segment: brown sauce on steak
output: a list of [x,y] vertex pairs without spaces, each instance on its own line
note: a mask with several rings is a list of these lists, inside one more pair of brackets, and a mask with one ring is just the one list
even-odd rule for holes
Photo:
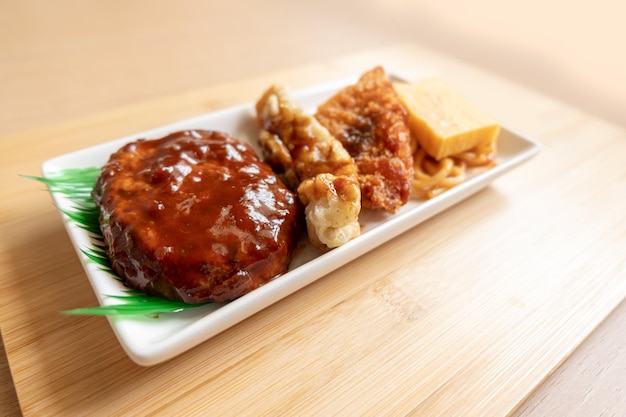
[[193,130],[177,132],[158,140],[139,140],[126,145],[113,154],[102,170],[92,195],[100,211],[102,233],[113,268],[124,280],[126,285],[169,299],[193,303],[212,301],[218,302],[232,300],[258,287],[287,270],[295,246],[300,225],[301,210],[296,195],[285,186],[268,165],[260,161],[250,147],[222,133],[210,131]]

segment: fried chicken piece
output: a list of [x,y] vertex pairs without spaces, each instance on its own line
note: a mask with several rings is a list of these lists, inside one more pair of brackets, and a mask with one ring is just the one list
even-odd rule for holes
[[262,131],[260,135],[260,142],[263,148],[265,160],[278,172],[284,173],[285,181],[292,189],[296,189],[301,202],[305,205],[305,215],[310,242],[317,248],[335,248],[360,235],[358,219],[361,207],[361,192],[357,177],[356,167],[352,158],[339,142],[312,116],[304,112],[292,99],[285,88],[280,86],[271,86],[256,104],[257,119]]
[[315,117],[333,136],[339,140],[354,159],[357,165],[362,196],[362,207],[384,210],[393,213],[408,201],[411,189],[410,182],[413,172],[413,146],[408,126],[406,113],[391,82],[384,72],[383,68],[379,66],[363,74],[356,84],[348,86],[319,106]]

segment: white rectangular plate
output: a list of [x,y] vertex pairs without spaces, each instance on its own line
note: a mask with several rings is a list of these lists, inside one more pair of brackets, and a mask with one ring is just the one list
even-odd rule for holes
[[[394,215],[365,213],[360,220],[363,226],[361,236],[341,247],[325,253],[318,252],[309,245],[303,250],[298,250],[287,273],[244,296],[229,303],[209,305],[152,318],[140,316],[129,318],[109,318],[110,323],[121,344],[131,359],[140,365],[149,366],[162,362],[180,354],[349,262],[485,187],[496,178],[534,156],[539,150],[538,144],[503,127],[499,140],[497,165],[491,169],[472,175],[462,184],[428,201],[411,200]],[[102,166],[113,152],[126,143],[141,138],[158,138],[175,131],[187,129],[203,129],[223,131],[251,145],[257,150],[258,127],[255,122],[253,104],[246,104],[172,124],[71,153],[46,161],[42,168],[44,176],[48,177],[63,169]],[[67,220],[65,226],[101,305],[116,303],[106,295],[120,295],[125,288],[107,273],[102,271],[79,250],[93,246],[88,233]],[[340,88],[356,81],[357,77],[324,84],[293,93],[293,98],[307,111],[314,112],[315,108]],[[71,204],[62,194],[51,193],[55,203],[61,208],[68,208]]]

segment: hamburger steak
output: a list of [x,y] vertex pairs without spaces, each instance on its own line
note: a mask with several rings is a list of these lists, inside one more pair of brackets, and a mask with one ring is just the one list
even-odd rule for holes
[[100,214],[100,224],[107,252],[113,268],[123,279],[126,285],[163,298],[191,303],[228,301],[237,298],[267,282],[287,270],[297,239],[302,211],[296,195],[285,186],[268,165],[260,161],[250,147],[225,134],[213,131],[191,130],[178,132],[156,140],[141,139],[126,145],[113,154],[103,168],[94,188],[93,197]]

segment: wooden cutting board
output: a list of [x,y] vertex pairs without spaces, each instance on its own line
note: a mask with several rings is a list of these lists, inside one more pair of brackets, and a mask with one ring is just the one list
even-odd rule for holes
[[[626,135],[623,131],[548,98],[439,55],[413,47],[398,47],[270,74],[119,109],[69,123],[0,137],[2,268],[0,295],[2,336],[18,396],[25,415],[409,415],[506,415],[512,412],[626,296],[626,200],[621,195],[626,187]],[[58,312],[73,307],[97,303],[51,200],[41,187],[17,174],[38,174],[40,164],[48,158],[181,119],[256,99],[262,90],[275,81],[297,88],[360,73],[379,63],[409,76],[435,70],[476,104],[509,128],[540,141],[543,150],[531,161],[496,181],[488,188],[171,361],[148,369],[133,364],[122,350],[105,318],[61,316]]]

